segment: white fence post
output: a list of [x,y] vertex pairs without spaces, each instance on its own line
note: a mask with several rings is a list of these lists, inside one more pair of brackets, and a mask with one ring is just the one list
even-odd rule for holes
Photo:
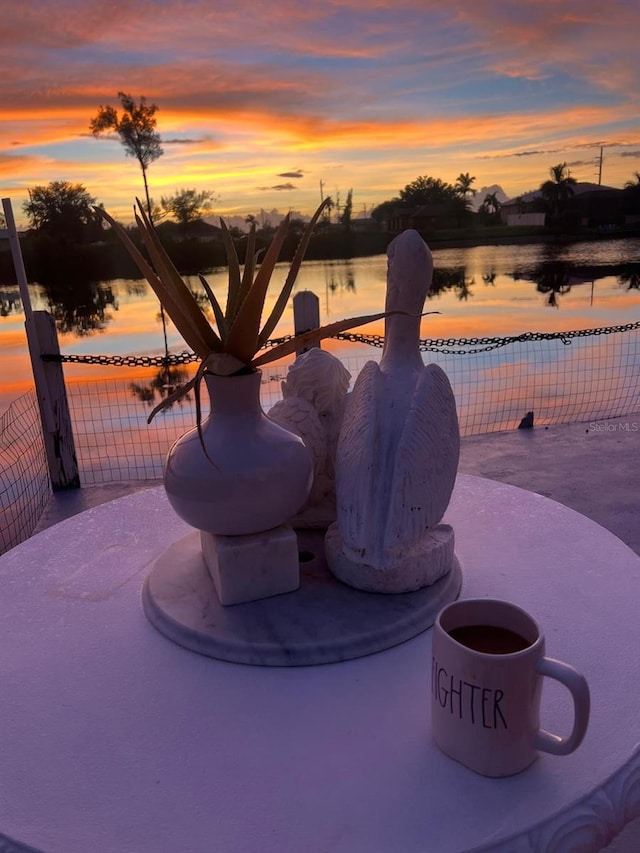
[[[294,332],[297,334],[319,328],[320,322],[319,299],[312,291],[301,291],[294,296],[293,300],[294,322]],[[320,341],[313,344],[299,348],[295,353],[298,355],[313,347],[320,348]]]
[[53,318],[45,311],[34,312],[31,305],[25,269],[10,199],[4,198],[2,202],[6,225],[6,229],[0,231],[0,236],[9,239],[13,262],[25,315],[25,326],[37,397],[52,488],[56,490],[80,486],[76,454],[62,367],[60,362],[43,362],[42,354],[60,355],[59,347]]

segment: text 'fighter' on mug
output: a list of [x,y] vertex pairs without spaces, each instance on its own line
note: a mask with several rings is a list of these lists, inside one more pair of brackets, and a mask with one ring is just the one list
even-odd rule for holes
[[[432,685],[432,731],[436,744],[447,755],[480,774],[495,777],[512,775],[523,770],[535,760],[538,750],[565,756],[574,751],[583,740],[589,720],[590,698],[587,681],[569,665],[544,656],[544,636],[533,618],[520,608],[507,602],[489,599],[469,599],[454,602],[443,609],[438,616],[433,629]],[[563,738],[540,729],[539,713],[543,675],[563,682],[572,695],[574,706],[574,725],[570,736]]]

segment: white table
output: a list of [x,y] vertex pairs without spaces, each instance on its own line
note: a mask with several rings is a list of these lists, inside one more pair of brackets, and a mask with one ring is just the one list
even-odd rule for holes
[[[344,663],[298,668],[253,667],[212,660],[172,644],[146,621],[140,603],[141,586],[153,560],[188,529],[172,512],[160,488],[132,495],[75,516],[25,542],[0,559],[0,833],[50,853],[377,853],[487,849],[501,851],[596,851],[640,812],[640,559],[614,536],[569,508],[513,487],[461,474],[446,519],[455,526],[464,579],[462,595],[504,597],[526,607],[546,630],[547,652],[580,668],[590,683],[593,708],[589,733],[577,753],[565,758],[544,755],[524,774],[499,781],[480,777],[444,757],[434,748],[429,733],[430,632],[382,653]],[[568,730],[571,702],[561,687],[549,683],[543,694],[543,724],[552,731]]]

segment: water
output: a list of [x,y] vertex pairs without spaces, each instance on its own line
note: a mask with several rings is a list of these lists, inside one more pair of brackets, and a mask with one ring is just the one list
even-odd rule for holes
[[[434,251],[436,288],[425,309],[441,313],[423,318],[422,337],[449,338],[515,335],[524,332],[566,331],[640,321],[640,239],[577,243],[565,246],[534,245],[516,246],[489,246]],[[62,353],[93,354],[162,354],[163,340],[157,300],[145,282],[118,280],[90,287],[62,289],[52,293],[37,285],[30,286],[33,309],[48,309],[55,314]],[[386,277],[386,256],[377,256],[346,261],[304,262],[295,288],[313,290],[320,299],[322,324],[354,315],[378,312],[383,308]],[[32,383],[24,332],[24,318],[17,288],[5,287],[0,290],[0,346],[4,366],[0,397],[0,411]],[[67,380],[122,377],[124,371],[133,382],[139,374],[119,368],[65,364]],[[206,276],[224,304],[226,288],[226,270],[221,269]],[[344,357],[363,353],[371,349],[329,341],[325,346]],[[278,265],[266,310],[270,308],[289,267]],[[170,323],[167,334],[171,351],[181,351],[186,347]],[[275,334],[292,332],[292,312],[288,309]],[[363,333],[382,333],[382,322],[362,328]],[[197,278],[187,280],[193,289],[202,292]]]

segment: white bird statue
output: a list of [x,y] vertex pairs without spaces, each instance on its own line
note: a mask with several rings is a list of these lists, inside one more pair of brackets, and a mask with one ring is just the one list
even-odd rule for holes
[[459,455],[459,433],[455,399],[446,374],[436,364],[424,365],[419,349],[420,317],[431,282],[433,266],[430,250],[416,231],[408,230],[394,239],[388,249],[386,310],[406,312],[386,317],[385,342],[381,363],[368,362],[361,371],[348,400],[338,445],[336,464],[337,521],[328,530],[325,542],[328,565],[336,577],[352,586],[369,591],[395,593],[413,591],[433,583],[452,569],[454,557],[454,536],[451,526],[439,524],[449,503],[456,477]]

